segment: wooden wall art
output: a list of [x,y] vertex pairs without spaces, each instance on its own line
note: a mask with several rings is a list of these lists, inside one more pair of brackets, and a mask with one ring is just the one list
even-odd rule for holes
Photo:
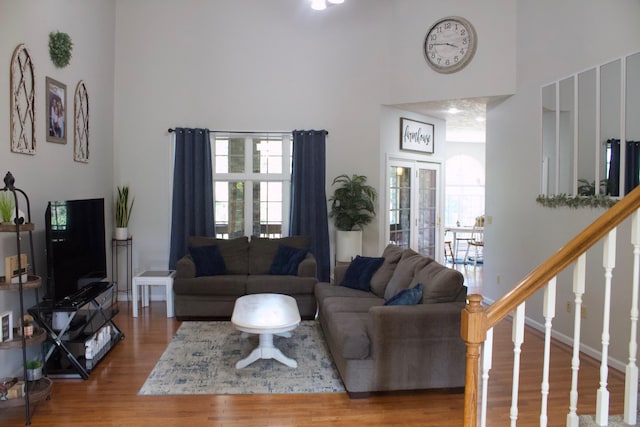
[[10,76],[10,113],[11,117],[10,128],[11,136],[10,140],[12,152],[35,155],[36,149],[35,103],[35,77],[33,61],[29,52],[24,44],[20,44],[14,50],[11,63]]
[[88,94],[85,83],[81,80],[77,84],[74,97],[74,160],[79,162],[88,163],[89,159],[89,105]]

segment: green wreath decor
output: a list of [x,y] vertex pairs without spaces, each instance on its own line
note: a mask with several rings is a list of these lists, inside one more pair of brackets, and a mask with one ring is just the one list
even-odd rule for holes
[[609,208],[615,204],[617,200],[605,195],[573,196],[565,194],[549,195],[537,195],[536,202],[541,205],[548,208],[552,208],[567,207],[575,209],[580,208]]
[[51,32],[49,35],[49,51],[51,59],[55,66],[59,68],[63,68],[68,65],[71,58],[71,54],[73,45],[71,38],[67,33],[59,32]]

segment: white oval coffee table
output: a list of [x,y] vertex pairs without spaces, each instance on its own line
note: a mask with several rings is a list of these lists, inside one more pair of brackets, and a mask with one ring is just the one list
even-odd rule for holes
[[240,369],[245,367],[259,359],[274,359],[292,368],[297,368],[297,362],[283,354],[273,343],[273,335],[291,337],[291,331],[297,327],[301,320],[297,304],[294,298],[286,295],[276,294],[252,294],[240,297],[236,300],[231,320],[235,328],[243,332],[243,336],[250,334],[259,334],[259,345],[245,358],[236,363],[236,368]]

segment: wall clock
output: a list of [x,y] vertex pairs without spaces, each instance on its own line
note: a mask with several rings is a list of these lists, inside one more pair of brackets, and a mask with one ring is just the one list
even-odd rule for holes
[[466,66],[471,60],[475,53],[477,45],[477,38],[475,30],[471,23],[467,20],[463,18],[455,16],[449,16],[441,19],[434,23],[429,30],[425,38],[423,50],[427,63],[436,71],[440,73],[452,73],[458,71]]

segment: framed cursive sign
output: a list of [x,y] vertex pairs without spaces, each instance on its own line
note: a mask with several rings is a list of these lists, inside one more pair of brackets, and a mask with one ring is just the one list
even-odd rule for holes
[[416,151],[424,153],[434,153],[434,125],[405,118],[400,118],[400,146],[401,150],[405,150]]

